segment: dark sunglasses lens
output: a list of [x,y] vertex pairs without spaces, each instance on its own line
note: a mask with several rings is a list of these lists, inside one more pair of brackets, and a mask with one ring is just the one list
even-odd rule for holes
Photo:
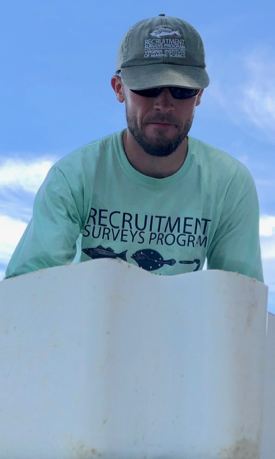
[[198,94],[199,90],[191,88],[182,88],[173,87],[169,88],[173,97],[176,99],[186,99],[191,98]]
[[146,97],[156,97],[162,92],[163,88],[149,88],[151,89],[137,90],[133,90],[131,91],[141,96]]
[[[191,88],[169,87],[169,89],[172,95],[175,99],[187,99],[193,97],[198,94],[199,90]],[[130,90],[133,92],[141,96],[146,97],[157,97],[162,92],[164,88],[162,87],[156,87],[158,88],[153,88],[141,90]]]

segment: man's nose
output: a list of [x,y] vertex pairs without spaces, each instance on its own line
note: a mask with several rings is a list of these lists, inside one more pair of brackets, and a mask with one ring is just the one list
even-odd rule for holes
[[168,88],[164,88],[162,92],[155,98],[154,104],[154,108],[157,110],[168,113],[169,112],[174,110],[174,99],[169,89]]

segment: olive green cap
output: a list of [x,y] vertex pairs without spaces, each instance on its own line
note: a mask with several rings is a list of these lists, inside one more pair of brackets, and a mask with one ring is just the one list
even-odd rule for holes
[[120,42],[116,62],[116,72],[121,72],[121,77],[123,84],[129,88],[135,90],[166,86],[188,87],[197,89],[206,88],[209,84],[209,77],[206,71],[204,46],[201,37],[191,24],[181,19],[160,14],[156,17],[142,20],[131,27],[125,34]]

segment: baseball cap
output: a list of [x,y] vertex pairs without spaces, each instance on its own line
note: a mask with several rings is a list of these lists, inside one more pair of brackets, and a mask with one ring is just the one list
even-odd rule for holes
[[165,86],[187,87],[199,89],[206,88],[209,84],[210,80],[206,71],[204,46],[201,37],[193,26],[187,22],[181,19],[160,14],[156,17],[142,20],[131,27],[124,35],[119,45],[116,62],[116,72],[120,71],[123,84],[131,89],[136,90]]

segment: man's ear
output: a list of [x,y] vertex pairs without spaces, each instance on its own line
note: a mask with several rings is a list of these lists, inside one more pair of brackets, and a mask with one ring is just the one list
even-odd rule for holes
[[118,102],[123,103],[125,100],[123,89],[123,85],[121,79],[121,78],[116,75],[114,75],[111,79],[111,85],[116,95]]
[[198,94],[197,96],[196,105],[197,106],[199,106],[201,102],[201,98],[204,91],[204,89],[201,89]]

